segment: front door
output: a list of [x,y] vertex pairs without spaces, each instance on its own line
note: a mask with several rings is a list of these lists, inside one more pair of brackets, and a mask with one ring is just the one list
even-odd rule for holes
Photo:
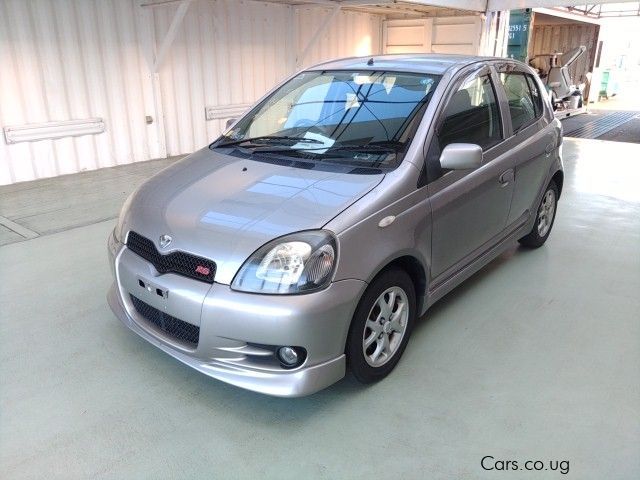
[[[495,79],[489,68],[470,74],[458,83],[441,114],[437,129],[427,153],[428,187],[432,212],[432,247],[431,278],[433,288],[457,272],[495,242],[505,228],[513,192],[514,174],[511,155],[503,148],[504,131],[502,118],[496,94]],[[445,146],[453,143],[473,143],[481,146],[483,150],[483,164],[476,169],[443,171],[439,167],[439,155]]]

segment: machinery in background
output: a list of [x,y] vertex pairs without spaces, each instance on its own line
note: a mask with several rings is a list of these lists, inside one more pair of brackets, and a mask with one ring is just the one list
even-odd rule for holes
[[586,84],[584,83],[579,84],[571,79],[569,68],[586,50],[586,46],[580,46],[565,53],[556,52],[554,53],[536,55],[529,60],[529,64],[538,71],[540,77],[546,85],[552,100],[553,107],[556,112],[565,112],[569,115],[561,115],[564,116],[569,116],[571,111],[581,110],[583,106],[583,94]]

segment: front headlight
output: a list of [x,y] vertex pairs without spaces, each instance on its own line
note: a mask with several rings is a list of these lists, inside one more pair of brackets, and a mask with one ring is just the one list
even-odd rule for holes
[[281,237],[266,244],[257,250],[242,266],[233,280],[231,286],[234,290],[257,293],[282,294],[307,293],[321,289],[327,286],[331,280],[336,263],[337,251],[337,243],[335,237],[330,232],[320,230],[295,233]]

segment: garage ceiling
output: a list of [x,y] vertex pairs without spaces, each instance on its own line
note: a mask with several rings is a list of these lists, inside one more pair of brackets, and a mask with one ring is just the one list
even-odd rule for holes
[[[574,11],[594,16],[640,15],[640,1],[601,0],[596,4],[585,5],[582,0],[266,0],[274,3],[281,3],[295,5],[308,5],[312,4],[330,6],[340,5],[344,8],[356,8],[360,10],[376,11],[382,13],[409,13],[428,14],[434,17],[444,9],[443,15],[448,15],[457,10],[475,11],[480,12],[542,7],[570,7]],[[608,9],[606,5],[612,5]]]

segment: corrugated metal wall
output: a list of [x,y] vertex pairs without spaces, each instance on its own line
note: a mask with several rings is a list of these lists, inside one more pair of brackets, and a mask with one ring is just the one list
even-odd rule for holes
[[[199,1],[192,4],[167,57],[159,71],[165,124],[167,155],[190,153],[204,146],[219,134],[224,126],[225,118],[205,121],[205,106],[227,107],[250,104],[292,71],[291,59],[295,54],[292,37],[288,33],[292,15],[290,6],[267,3],[233,1]],[[156,39],[162,38],[168,29],[176,7],[154,8]]]
[[[155,75],[152,71],[153,55],[166,34],[178,4],[170,3],[154,7],[139,7],[140,0],[1,0],[0,7],[0,127],[98,117],[103,118],[107,129],[101,134],[9,144],[0,138],[0,185],[192,152],[208,143],[222,131],[227,117],[236,115],[297,68],[338,57],[382,53],[382,15],[341,10],[304,58],[300,57],[324,19],[332,14],[332,9],[319,6],[299,6],[240,0],[193,0],[173,43]],[[214,119],[205,120],[205,107],[213,107]],[[449,25],[450,19],[437,19],[438,24]]]
[[105,118],[106,132],[102,134],[8,145],[0,138],[0,185],[149,159],[159,154],[154,149],[155,132],[144,123],[147,102],[152,101],[150,87],[142,80],[146,67],[137,47],[139,36],[138,18],[132,1],[113,0],[85,1],[69,0],[43,1],[3,0],[0,5],[0,125],[4,126],[95,117]]
[[[381,37],[383,16],[351,11],[341,11],[338,16],[304,59],[302,66],[307,66],[337,57],[356,56],[382,53]],[[331,14],[331,9],[313,7],[300,7],[295,9],[297,22],[297,43],[299,52],[303,51],[317,29],[323,18]]]
[[[1,0],[0,8],[0,127],[101,116],[105,121],[106,131],[100,134],[7,145],[0,137],[0,185],[191,152],[205,145],[222,131],[226,119],[223,113],[213,120],[205,120],[205,106],[219,108],[224,112],[241,110],[295,70],[296,57],[305,47],[328,10],[321,7],[294,7],[289,5],[239,0],[199,0],[192,3],[155,80],[151,70],[153,44],[160,47],[178,4],[141,8],[137,0]],[[343,10],[300,65],[302,66],[339,56],[379,53],[382,16]],[[150,125],[145,120],[146,116],[153,117]]]
[[[185,18],[184,23],[160,72],[167,148],[167,155],[189,153],[205,145],[222,132],[227,118],[205,121],[205,106],[209,105],[231,110],[252,103],[295,70],[296,55],[303,50],[318,27],[322,16],[331,14],[329,10],[320,7],[296,8],[286,5],[247,1],[195,1]],[[381,16],[346,11],[340,13],[302,62],[301,67],[332,58],[360,54],[364,55],[379,51]],[[175,8],[155,8],[156,37],[160,38],[168,29]]]

